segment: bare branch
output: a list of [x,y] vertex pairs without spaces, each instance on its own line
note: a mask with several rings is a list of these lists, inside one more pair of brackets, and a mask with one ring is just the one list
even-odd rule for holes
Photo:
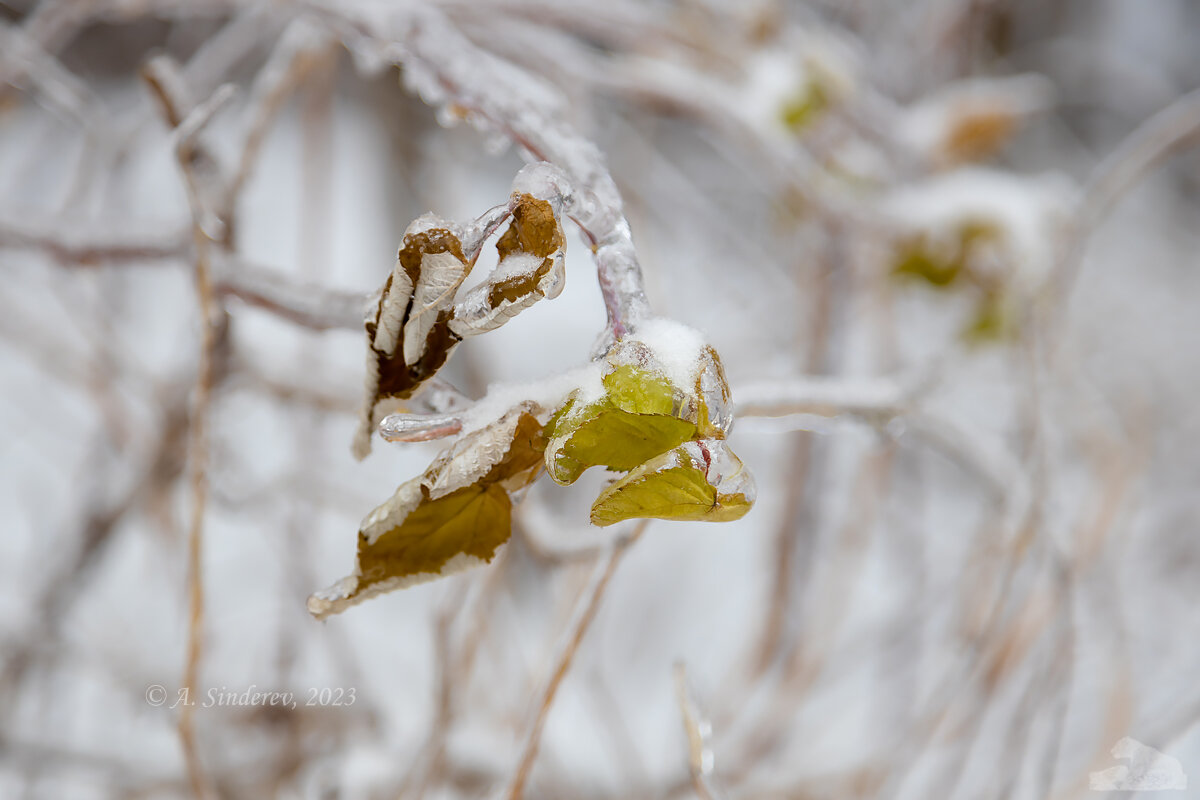
[[626,535],[618,537],[614,542],[604,563],[597,571],[592,585],[584,594],[577,609],[575,619],[568,628],[569,633],[564,648],[556,658],[546,686],[540,694],[536,709],[536,715],[524,740],[517,766],[504,795],[509,800],[518,800],[524,796],[524,789],[540,746],[541,734],[558,690],[569,669],[580,644],[595,617],[604,593],[624,554],[640,537],[648,525],[648,520],[642,520]]

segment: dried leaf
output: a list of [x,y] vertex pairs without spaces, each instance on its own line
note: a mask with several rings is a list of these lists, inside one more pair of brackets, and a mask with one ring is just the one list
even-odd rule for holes
[[509,227],[496,243],[500,261],[496,269],[486,281],[471,291],[455,308],[451,329],[457,334],[464,337],[492,330],[543,298],[551,299],[558,296],[565,282],[565,242],[560,221],[550,203],[527,194],[517,193],[511,199],[512,219]]
[[353,447],[355,457],[362,458],[370,451],[371,434],[384,416],[404,409],[402,401],[412,396],[420,386],[443,366],[461,338],[450,329],[454,293],[471,269],[457,235],[442,221],[429,215],[416,220],[406,233],[393,272],[385,284],[378,303],[366,325],[368,347],[364,405]]

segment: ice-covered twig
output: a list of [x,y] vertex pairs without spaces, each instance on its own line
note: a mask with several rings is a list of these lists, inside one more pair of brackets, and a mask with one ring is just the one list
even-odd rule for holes
[[46,51],[22,29],[0,22],[0,48],[7,56],[9,74],[0,80],[0,84],[7,82],[20,87],[27,81],[51,107],[85,127],[107,129],[110,122],[101,103],[87,85],[68,70],[52,55]]
[[43,251],[62,265],[79,266],[183,259],[187,255],[190,238],[189,229],[169,225],[143,225],[131,220],[88,220],[65,217],[33,217],[23,213],[4,213],[0,218],[0,248]]
[[[160,101],[164,118],[173,128],[174,150],[186,187],[192,219],[195,286],[202,325],[201,350],[188,438],[188,451],[190,458],[191,514],[188,539],[187,569],[189,593],[189,618],[187,655],[181,685],[189,691],[197,689],[204,644],[205,594],[203,572],[203,546],[209,479],[208,415],[216,378],[216,356],[219,301],[213,285],[210,262],[212,235],[206,228],[211,212],[206,208],[203,193],[216,184],[211,174],[208,185],[196,166],[207,162],[199,157],[206,152],[195,140],[218,110],[232,97],[233,89],[229,84],[221,87],[209,98],[188,110],[186,87],[180,82],[176,65],[165,56],[160,56],[146,65],[142,75]],[[213,792],[200,760],[196,742],[193,705],[184,705],[178,721],[178,729],[192,790],[198,800],[206,800]]]
[[744,385],[735,391],[737,417],[781,417],[806,414],[828,417],[847,416],[887,430],[897,436],[912,433],[977,477],[998,501],[1023,484],[1012,456],[987,450],[978,444],[977,437],[961,430],[948,420],[924,410],[920,401],[936,379],[936,370],[906,380],[809,377]]
[[1095,168],[1081,196],[1082,200],[1075,223],[1068,235],[1059,267],[1053,276],[1058,296],[1068,295],[1080,267],[1088,238],[1124,194],[1134,186],[1140,178],[1171,155],[1200,141],[1200,89],[1183,96],[1142,123]]
[[383,418],[378,427],[379,433],[384,440],[392,442],[418,442],[434,440],[457,434],[462,430],[462,419],[454,414],[431,415],[407,414],[393,414]]
[[544,160],[559,166],[570,182],[570,192],[564,192],[564,212],[578,224],[592,249],[609,320],[608,339],[618,339],[650,314],[640,265],[636,257],[620,194],[598,148],[568,122],[566,105],[560,93],[540,78],[475,46],[438,11],[427,6],[410,13],[389,16],[355,17],[332,7],[313,6],[332,24],[344,29],[346,44],[356,51],[362,63],[402,63],[406,81],[428,103],[464,117],[479,126],[507,136],[524,150],[531,161]]
[[682,661],[674,666],[674,676],[677,702],[679,707],[688,744],[688,763],[693,787],[702,800],[717,800],[721,795],[712,784],[712,776],[714,759],[710,741],[712,730],[710,722],[702,716],[692,695],[688,682],[686,666]]
[[214,264],[214,287],[219,296],[233,296],[246,303],[263,309],[299,325],[315,330],[345,329],[352,330],[361,329],[365,313],[378,299],[378,293],[367,294],[335,290],[300,281],[278,270],[258,265],[236,257],[218,259]]
[[859,379],[812,377],[804,377],[780,381],[754,383],[739,387],[734,393],[737,415],[743,417],[775,417],[805,414],[833,417],[845,414],[874,423],[884,423],[902,413],[910,401],[909,393],[900,382],[888,379]]
[[648,524],[649,520],[642,520],[627,534],[616,538],[610,549],[605,563],[597,569],[593,583],[581,599],[564,645],[559,655],[554,660],[554,666],[546,685],[538,699],[535,716],[523,743],[519,760],[510,782],[503,796],[508,800],[520,800],[524,795],[524,789],[540,746],[541,735],[558,689],[566,675],[582,640],[594,619],[609,583],[626,551],[640,538]]
[[224,200],[225,210],[231,213],[257,162],[261,146],[272,122],[279,112],[288,95],[321,59],[323,53],[330,52],[332,41],[327,32],[310,18],[302,17],[291,22],[278,39],[265,65],[258,71],[248,97],[251,118],[247,128],[236,170],[226,190]]

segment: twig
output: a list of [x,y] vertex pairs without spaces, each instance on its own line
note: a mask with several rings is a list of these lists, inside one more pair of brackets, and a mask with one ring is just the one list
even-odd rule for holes
[[279,38],[266,63],[258,72],[249,94],[248,102],[253,114],[244,139],[236,170],[226,189],[223,201],[223,209],[226,216],[233,219],[239,197],[258,160],[259,151],[272,122],[277,116],[289,94],[300,84],[303,78],[323,61],[322,54],[330,52],[331,41],[326,31],[316,26],[311,19],[302,17],[290,23]]
[[781,381],[759,382],[738,387],[734,393],[737,417],[774,417],[801,414],[810,414],[830,417],[846,414],[874,423],[885,422],[902,413],[909,405],[908,393],[899,382],[886,379],[866,379],[819,377],[805,377]]
[[[202,340],[188,444],[191,461],[190,479],[192,511],[188,539],[189,622],[187,656],[181,687],[190,695],[197,693],[199,666],[203,654],[204,590],[202,563],[205,513],[208,489],[208,452],[207,421],[214,384],[218,318],[221,313],[211,276],[210,234],[206,231],[201,179],[196,173],[196,137],[234,93],[230,85],[222,86],[207,100],[184,115],[185,95],[176,84],[178,75],[172,62],[161,56],[149,63],[144,71],[145,78],[160,100],[167,122],[179,120],[174,129],[176,157],[186,185],[192,221],[195,285],[202,326]],[[193,705],[185,704],[181,709],[178,727],[192,790],[197,800],[207,800],[212,794],[196,748]]]
[[701,716],[688,686],[686,666],[682,661],[674,666],[674,674],[676,697],[688,743],[688,764],[693,787],[702,800],[717,800],[721,795],[712,784],[712,775],[714,760],[709,740],[711,733],[711,724]]
[[1096,166],[1082,193],[1082,203],[1075,223],[1069,233],[1061,263],[1052,278],[1057,297],[1064,300],[1069,294],[1079,271],[1088,239],[1121,198],[1147,173],[1175,153],[1200,142],[1200,90],[1195,90],[1177,100],[1142,123]]
[[648,524],[648,520],[642,520],[630,533],[617,539],[612,545],[606,561],[598,571],[594,582],[580,603],[575,620],[569,627],[569,635],[563,650],[554,661],[554,667],[549,680],[538,701],[537,714],[525,738],[518,764],[511,781],[504,795],[509,800],[519,800],[523,795],[525,785],[538,752],[542,732],[558,689],[566,675],[581,642],[596,614],[605,591],[624,554],[642,535]]
[[253,264],[239,257],[229,257],[218,262],[214,282],[214,291],[218,297],[233,296],[245,303],[254,306],[301,326],[316,330],[348,329],[361,331],[366,309],[377,301],[378,293],[360,293],[340,291],[297,280],[278,270]]
[[403,64],[407,78],[428,104],[443,107],[508,137],[525,151],[528,159],[549,161],[561,168],[571,182],[571,191],[564,196],[564,212],[579,225],[592,249],[609,322],[606,340],[617,340],[651,312],[619,191],[599,149],[568,122],[564,98],[552,85],[523,69],[475,46],[437,9],[426,6],[411,14],[359,19],[316,5],[310,9],[340,30],[347,45],[358,52],[364,62]]

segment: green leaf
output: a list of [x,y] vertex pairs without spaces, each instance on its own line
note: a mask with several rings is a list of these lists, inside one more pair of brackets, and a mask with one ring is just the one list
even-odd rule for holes
[[443,575],[446,566],[457,559],[469,563],[490,562],[499,546],[507,542],[511,534],[511,501],[506,491],[497,484],[480,483],[463,488],[436,499],[423,498],[416,507],[396,525],[369,542],[366,534],[360,532],[358,549],[359,577],[357,591],[361,592],[378,583],[427,574],[432,577]]
[[781,121],[792,133],[798,133],[831,106],[831,99],[828,93],[819,81],[811,81],[799,92],[785,103],[780,112]]
[[680,407],[679,394],[665,377],[649,370],[622,363],[602,378],[603,386],[608,390],[609,399],[613,407],[632,414],[678,415]]
[[595,402],[583,406],[572,398],[546,427],[550,443],[546,450],[546,467],[553,480],[561,484],[571,484],[590,466],[604,466],[612,470],[626,471],[696,436],[698,432],[696,423],[680,418],[680,396],[665,378],[653,372],[629,365],[620,365],[602,379],[607,393]]
[[754,500],[753,483],[743,465],[720,440],[700,440],[686,444],[650,460],[603,490],[591,508],[591,522],[600,527],[635,518],[705,521],[728,521],[740,518],[748,511]]

